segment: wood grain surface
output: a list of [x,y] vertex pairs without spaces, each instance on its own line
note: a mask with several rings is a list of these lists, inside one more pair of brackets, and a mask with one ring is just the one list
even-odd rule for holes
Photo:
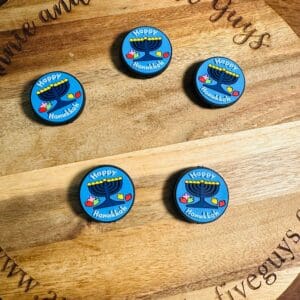
[[[233,36],[242,30],[233,28],[226,19],[211,24],[209,17],[213,14],[210,1],[204,1],[196,5],[189,5],[184,1],[169,0],[156,2],[142,1],[107,1],[92,1],[89,7],[80,5],[69,15],[65,15],[55,22],[38,28],[38,33],[27,43],[23,53],[15,56],[8,75],[1,78],[1,95],[0,110],[2,157],[0,167],[2,175],[116,154],[154,147],[296,120],[295,99],[299,97],[300,43],[297,36],[275,12],[261,1],[236,1],[233,6],[245,20],[252,20],[261,31],[269,31],[272,35],[271,46],[262,48],[256,52],[245,45],[235,45],[232,41]],[[33,79],[50,70],[64,70],[76,75],[83,84],[87,95],[87,105],[80,119],[67,127],[48,127],[34,121],[29,102],[29,94]],[[118,58],[121,33],[146,21],[166,31],[172,42],[174,50],[173,60],[167,72],[156,78],[143,81],[134,79],[125,75]],[[247,80],[247,90],[241,102],[229,108],[216,111],[199,106],[193,94],[191,84],[195,63],[216,54],[230,57],[239,63],[244,70]],[[40,9],[50,7],[53,1],[35,1],[26,9],[30,2],[20,2],[19,6],[8,3],[0,12],[0,17],[4,31],[0,35],[0,44],[4,44],[8,37],[7,31],[26,20],[34,20]]]
[[[21,27],[24,22],[34,20],[37,26],[36,34],[28,39],[21,52],[13,56],[6,75],[0,77],[0,299],[126,299],[217,299],[216,286],[223,295],[221,299],[300,299],[300,242],[296,242],[300,229],[300,140],[299,136],[300,62],[299,20],[297,16],[300,5],[294,1],[235,0],[230,6],[246,22],[251,21],[260,34],[267,32],[271,35],[268,45],[254,51],[248,44],[235,45],[233,36],[243,33],[241,28],[233,28],[226,15],[213,23],[208,19],[216,12],[208,0],[192,5],[184,0],[147,1],[143,0],[92,0],[88,6],[78,5],[69,14],[64,13],[55,21],[43,23],[37,18],[40,10],[52,7],[57,1],[23,0],[8,0],[0,9],[0,46],[13,39],[11,31]],[[81,178],[89,169],[100,164],[114,164],[126,170],[134,180],[137,190],[135,206],[127,217],[116,224],[98,224],[87,220],[79,205],[78,189]],[[225,215],[215,223],[203,226],[187,223],[178,216],[170,193],[180,171],[195,165],[204,165],[220,172],[228,183],[230,191],[230,205]],[[76,75],[85,87],[88,102],[80,118],[73,123],[62,127],[49,127],[38,122],[33,115],[29,102],[30,89],[35,79],[44,73],[53,70],[62,70]],[[158,77],[146,80],[138,80],[127,75],[119,59],[119,49],[124,32],[144,23],[161,28],[171,39],[174,52],[173,60],[167,71]],[[191,84],[196,65],[205,58],[216,55],[231,57],[243,68],[247,81],[246,92],[237,104],[225,109],[212,110],[199,104]],[[9,274],[10,260],[5,267],[7,255],[39,284],[26,292],[19,282],[21,272]],[[271,285],[258,269],[274,256],[274,251],[278,251],[284,261],[279,268],[269,266],[268,275],[275,273],[276,279]],[[249,288],[247,277],[256,273],[257,290]],[[288,243],[290,252],[277,247]]]
[[[198,290],[197,295],[204,294],[203,299],[214,299],[215,293],[211,286],[220,282],[229,282],[245,277],[256,270],[275,249],[289,229],[300,232],[300,221],[296,216],[299,205],[300,184],[297,174],[299,170],[299,121],[271,127],[227,135],[150,150],[81,162],[0,177],[1,211],[5,212],[0,224],[1,243],[26,271],[46,286],[34,288],[35,293],[41,288],[55,289],[71,298],[78,296],[93,298],[97,294],[100,298],[147,297],[159,297],[184,291]],[[130,215],[116,224],[97,224],[87,221],[79,206],[78,195],[78,186],[84,173],[94,166],[108,163],[117,165],[127,170],[132,177],[137,188],[136,203]],[[230,188],[231,202],[226,215],[217,222],[203,226],[186,223],[175,212],[171,192],[179,171],[202,162],[220,172],[226,179]],[[296,258],[293,262],[289,253],[281,253],[287,261],[278,274],[278,282],[267,289],[267,295],[278,296],[286,288],[285,283],[287,279],[291,282],[300,270],[300,248],[290,240],[290,244]],[[2,293],[8,290],[15,295],[22,296],[22,291],[16,287],[15,279],[7,281],[8,286],[0,289]],[[257,299],[257,293],[246,290],[249,298]]]
[[299,19],[300,11],[300,4],[298,0],[266,0],[266,3],[270,5],[291,27],[300,37],[300,17]]

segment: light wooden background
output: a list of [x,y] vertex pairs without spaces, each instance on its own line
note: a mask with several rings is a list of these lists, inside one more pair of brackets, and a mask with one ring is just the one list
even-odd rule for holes
[[[247,21],[252,21],[260,32],[268,31],[272,36],[271,46],[255,51],[244,45],[234,45],[231,38],[241,30],[232,28],[225,18],[213,24],[208,20],[213,11],[209,0],[190,6],[186,1],[104,0],[92,0],[90,6],[77,6],[70,15],[65,14],[57,21],[39,26],[36,36],[30,38],[22,53],[15,56],[8,75],[0,78],[0,244],[17,263],[42,284],[26,295],[17,285],[17,281],[0,272],[0,297],[4,299],[25,299],[52,290],[69,299],[133,299],[137,298],[200,299],[215,299],[214,286],[226,282],[228,289],[242,281],[270,256],[289,229],[300,232],[300,224],[295,215],[300,206],[299,153],[300,44],[298,35],[297,1],[269,1],[275,11],[263,1],[236,0],[232,7]],[[137,188],[137,196],[134,208],[126,218],[115,224],[98,224],[87,221],[79,206],[78,191],[79,182],[88,169],[102,163],[114,164],[123,168],[132,176]],[[174,209],[170,195],[176,177],[181,169],[200,164],[215,169],[225,177],[230,189],[231,201],[227,212],[218,222],[203,226],[186,223],[179,218]],[[81,117],[72,124],[61,127],[49,127],[36,122],[31,112],[28,97],[33,79],[50,70],[62,70],[75,74],[84,85],[87,96],[87,105]],[[122,34],[131,28],[146,23],[161,28],[171,39],[174,51],[173,61],[167,71],[160,76],[149,80],[138,80],[126,76],[117,56]],[[214,55],[227,56],[237,61],[244,70],[247,80],[247,89],[241,100],[235,105],[225,109],[216,110],[208,109],[197,104],[190,85],[195,63]],[[256,292],[246,287],[247,299],[276,299],[292,284],[287,299],[297,299],[298,284],[295,280],[300,270],[300,245],[292,244],[296,258],[291,263],[287,253],[287,261],[277,273],[277,282],[269,287],[265,284]],[[51,7],[56,1],[16,1],[12,0],[0,9],[0,46],[10,38],[9,31],[19,27],[25,21],[36,20],[39,10]],[[278,14],[286,18],[294,30]],[[234,299],[243,299],[237,293]]]

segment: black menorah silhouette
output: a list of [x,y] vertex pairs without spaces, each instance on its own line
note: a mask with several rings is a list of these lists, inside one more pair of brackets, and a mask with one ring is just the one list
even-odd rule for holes
[[69,79],[65,79],[57,83],[49,85],[49,86],[37,92],[37,94],[42,101],[50,102],[51,101],[56,101],[56,103],[48,112],[48,114],[52,112],[60,109],[66,106],[71,105],[69,104],[76,101],[76,99],[72,100],[65,100],[67,101],[60,99],[69,91],[70,87]]
[[117,177],[119,178],[106,179],[88,184],[88,188],[90,193],[95,196],[98,197],[105,197],[105,201],[94,208],[95,209],[105,208],[119,205],[125,203],[125,201],[117,201],[110,198],[113,195],[117,193],[121,190],[123,184],[123,180],[122,177]]
[[216,205],[210,204],[205,201],[205,198],[212,197],[218,193],[220,186],[221,185],[217,182],[209,182],[201,180],[202,181],[186,181],[185,184],[187,192],[196,197],[199,197],[200,199],[198,202],[186,205],[188,206],[186,207],[203,208],[218,208],[218,206]]
[[150,54],[151,51],[154,51],[161,47],[162,43],[162,38],[160,37],[152,37],[154,38],[148,37],[144,37],[146,38],[142,38],[130,39],[130,43],[132,48],[137,51],[144,52],[145,54],[144,56],[140,58],[134,59],[134,61],[146,61],[157,60],[161,60],[164,58],[160,57],[156,57]]
[[205,84],[203,85],[205,86],[216,91],[227,95],[231,95],[232,94],[223,89],[222,84],[230,85],[235,83],[239,80],[239,75],[230,71],[226,70],[225,68],[221,68],[217,66],[210,64],[209,65],[207,70],[210,77],[216,81],[217,81],[217,84],[213,85]]

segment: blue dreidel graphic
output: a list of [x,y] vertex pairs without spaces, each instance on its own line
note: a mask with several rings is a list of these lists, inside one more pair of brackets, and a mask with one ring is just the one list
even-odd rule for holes
[[219,207],[217,206],[209,203],[205,201],[205,198],[212,197],[218,193],[220,186],[221,185],[217,182],[197,182],[194,181],[190,182],[188,180],[185,184],[187,192],[194,196],[199,198],[200,200],[197,202],[190,204],[187,205],[187,207],[200,208],[213,208],[215,209]]
[[146,38],[136,39],[131,39],[130,42],[132,48],[137,51],[146,53],[145,54],[145,55],[140,58],[134,59],[134,61],[146,61],[161,60],[164,58],[160,57],[156,57],[150,54],[151,51],[154,51],[158,49],[162,46],[162,38],[160,37],[154,38],[150,38],[144,37]]
[[68,80],[69,79],[65,79],[60,82],[55,84],[52,84],[45,88],[37,92],[38,97],[43,101],[48,102],[56,101],[56,103],[48,112],[48,114],[67,106],[76,101],[76,99],[72,100],[62,100],[61,98],[65,95],[66,95],[70,88],[70,84]]
[[231,96],[231,93],[230,93],[223,89],[222,84],[231,85],[237,82],[239,78],[239,75],[230,71],[226,70],[225,68],[221,68],[217,66],[210,64],[209,65],[207,70],[210,77],[217,82],[215,85],[204,84],[203,86],[216,91],[223,94]]
[[102,203],[94,207],[94,209],[98,209],[116,206],[120,205],[125,203],[125,201],[117,201],[110,198],[113,195],[117,193],[121,190],[123,184],[123,180],[120,176],[119,178],[109,179],[104,179],[100,181],[88,184],[88,188],[90,193],[95,196],[98,197],[103,197],[106,199]]

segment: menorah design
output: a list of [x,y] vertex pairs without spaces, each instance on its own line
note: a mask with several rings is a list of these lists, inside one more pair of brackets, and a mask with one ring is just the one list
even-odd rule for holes
[[132,48],[137,51],[144,52],[145,54],[144,56],[140,58],[134,59],[134,61],[144,61],[161,60],[164,58],[160,57],[156,57],[150,54],[151,51],[154,51],[160,48],[162,44],[162,38],[160,37],[146,37],[142,38],[138,38],[130,39],[130,43]]
[[37,92],[38,97],[43,101],[49,102],[54,101],[56,101],[56,105],[53,106],[48,112],[48,114],[52,112],[60,109],[66,106],[70,105],[70,103],[74,102],[77,100],[67,100],[67,101],[60,99],[65,95],[66,95],[70,88],[70,84],[68,79],[65,79],[61,81],[54,84],[52,84],[45,88]]
[[113,195],[117,193],[121,190],[123,183],[123,178],[121,177],[117,177],[119,178],[103,179],[99,181],[88,183],[88,188],[90,193],[95,196],[98,197],[104,197],[105,201],[94,207],[94,209],[98,209],[110,207],[119,205],[125,203],[125,201],[117,201],[110,198]]
[[224,68],[221,68],[217,66],[210,64],[209,63],[207,71],[210,77],[218,83],[214,85],[204,84],[204,86],[205,86],[216,91],[227,95],[231,95],[232,94],[223,89],[222,84],[232,85],[233,84],[237,82],[239,78],[239,75],[228,70]]
[[196,197],[199,197],[200,199],[199,201],[191,204],[188,204],[187,207],[202,208],[218,208],[218,206],[209,203],[205,201],[205,198],[212,197],[218,193],[220,187],[220,183],[218,182],[211,182],[202,180],[200,181],[186,181],[185,184],[187,192]]

